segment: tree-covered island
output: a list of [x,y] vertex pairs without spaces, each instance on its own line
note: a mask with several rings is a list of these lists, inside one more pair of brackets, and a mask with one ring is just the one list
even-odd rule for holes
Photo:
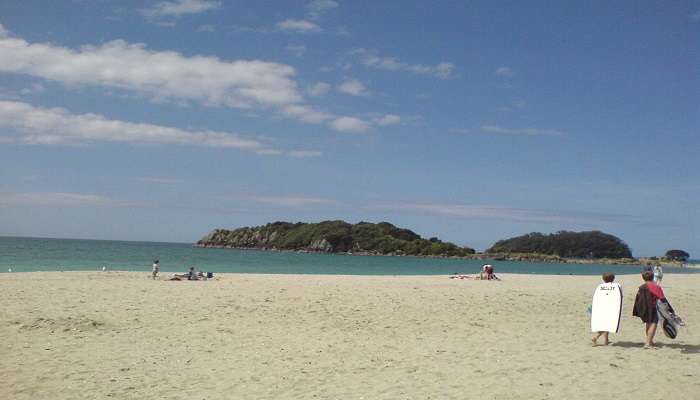
[[[196,243],[196,247],[207,247],[312,252],[353,254],[360,255],[381,255],[466,258],[471,259],[565,263],[634,264],[659,261],[666,265],[679,266],[680,262],[670,257],[634,259],[628,245],[618,237],[599,231],[576,232],[562,231],[550,234],[535,232],[498,241],[482,253],[478,253],[472,248],[442,241],[435,237],[426,239],[408,229],[403,229],[387,222],[374,223],[366,222],[351,224],[341,220],[312,223],[274,222],[261,226],[232,229],[215,229]],[[686,254],[675,251],[669,255],[681,258]]]
[[276,222],[256,227],[245,227],[232,230],[216,229],[195,244],[200,247],[211,247],[274,250],[287,250],[332,253],[343,253],[385,255],[405,255],[451,257],[464,257],[475,253],[475,250],[468,247],[461,247],[449,242],[444,242],[436,238],[425,239],[410,230],[399,228],[388,222],[373,223],[363,222],[352,224],[342,221],[324,221],[319,223],[302,223]]
[[632,253],[627,244],[615,236],[598,231],[577,232],[565,231],[560,231],[556,233],[547,235],[537,232],[498,241],[490,248],[485,253],[503,253],[538,254],[565,258],[586,259],[632,259]]

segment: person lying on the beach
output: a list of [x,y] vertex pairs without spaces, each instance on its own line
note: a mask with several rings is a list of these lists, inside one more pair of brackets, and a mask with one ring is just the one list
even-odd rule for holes
[[172,278],[169,279],[171,280],[199,280],[204,277],[204,274],[200,271],[195,271],[194,267],[190,267],[187,273],[183,274],[174,274]]
[[468,275],[460,275],[456,273],[448,278],[453,279],[471,279],[478,280],[479,278],[480,277]]
[[494,274],[492,269],[491,268],[491,273],[481,273],[477,276],[467,275],[460,275],[456,273],[449,277],[451,279],[458,279],[481,280],[496,280],[500,281],[501,279],[499,278]]

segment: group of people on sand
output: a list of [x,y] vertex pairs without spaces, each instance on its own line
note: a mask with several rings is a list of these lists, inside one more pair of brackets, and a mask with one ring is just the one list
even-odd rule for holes
[[[184,280],[205,280],[213,275],[210,273],[205,274],[201,271],[195,270],[195,267],[190,267],[186,273],[182,274],[175,274],[168,280],[173,280],[177,281]],[[160,272],[160,267],[159,260],[153,260],[152,271],[152,279],[155,280]]]
[[177,281],[182,280],[206,280],[207,276],[201,271],[195,270],[195,267],[190,267],[186,273],[182,274],[175,274],[168,280],[173,280]]
[[463,279],[486,280],[500,280],[500,278],[495,275],[493,265],[489,264],[484,264],[482,267],[480,272],[478,276],[466,275],[461,275],[456,273],[452,276],[450,276],[450,279]]
[[[659,316],[660,312],[658,308],[662,305],[666,307],[673,313],[673,310],[667,300],[661,285],[663,277],[663,270],[658,264],[653,268],[648,264],[641,273],[643,284],[639,286],[635,300],[632,315],[641,319],[645,324],[645,332],[644,349],[656,349],[654,339],[659,321]],[[594,335],[591,339],[593,346],[597,346],[599,338],[603,337],[603,345],[609,345],[609,331],[594,332]],[[615,275],[611,272],[607,272],[602,275],[603,283],[613,283],[615,279]],[[682,327],[684,324],[680,318],[673,314]],[[621,291],[619,284],[615,283],[616,287]]]

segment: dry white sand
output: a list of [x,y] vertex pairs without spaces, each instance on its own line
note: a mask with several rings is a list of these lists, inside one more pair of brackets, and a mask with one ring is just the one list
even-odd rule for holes
[[631,315],[639,275],[618,277],[625,291],[621,334],[611,335],[613,345],[592,348],[587,307],[599,277],[503,275],[503,282],[453,280],[443,276],[416,277],[319,276],[222,274],[207,282],[151,281],[146,273],[122,272],[44,272],[0,274],[0,399],[538,399],[699,399],[700,391],[700,275],[666,274],[664,287],[675,308],[688,324],[675,341],[657,334],[659,350],[643,350],[643,324]]

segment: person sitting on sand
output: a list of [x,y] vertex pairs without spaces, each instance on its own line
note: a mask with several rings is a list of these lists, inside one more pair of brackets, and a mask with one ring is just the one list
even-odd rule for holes
[[482,277],[482,279],[491,280],[499,280],[501,279],[497,277],[494,272],[494,267],[490,264],[486,266],[485,274],[485,278]]
[[487,275],[487,269],[492,266],[489,264],[483,264],[482,267],[479,277],[482,280],[486,279]]
[[201,272],[197,272],[194,267],[190,267],[186,273],[184,274],[174,274],[170,280],[177,280],[177,281],[186,279],[187,280],[199,280],[199,277],[203,275],[202,274]]

